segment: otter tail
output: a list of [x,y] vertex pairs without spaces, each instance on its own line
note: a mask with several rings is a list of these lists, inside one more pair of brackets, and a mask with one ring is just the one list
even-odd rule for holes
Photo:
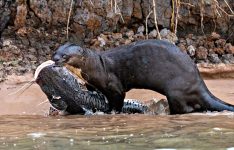
[[205,96],[206,98],[205,97],[208,106],[207,109],[207,110],[214,111],[223,111],[225,110],[234,112],[234,105],[229,104],[223,101],[216,97],[211,93],[210,93]]

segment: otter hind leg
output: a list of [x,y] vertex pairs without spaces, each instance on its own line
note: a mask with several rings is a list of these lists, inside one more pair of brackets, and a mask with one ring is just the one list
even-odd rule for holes
[[171,114],[181,114],[193,112],[194,110],[192,107],[180,102],[181,100],[176,99],[172,98],[169,98],[167,97],[169,105],[170,113]]
[[198,101],[198,97],[190,95],[186,95],[183,91],[176,90],[172,90],[174,91],[168,95],[167,96],[168,101],[169,105],[170,113],[173,114],[181,114],[194,112],[198,112],[202,111],[202,104]]

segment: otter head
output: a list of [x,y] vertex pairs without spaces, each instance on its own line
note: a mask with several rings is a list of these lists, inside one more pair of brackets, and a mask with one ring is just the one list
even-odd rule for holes
[[56,65],[63,65],[67,64],[73,66],[77,68],[80,68],[84,63],[84,59],[83,50],[80,46],[73,44],[66,43],[58,48],[54,54],[53,53],[52,60],[54,61]]

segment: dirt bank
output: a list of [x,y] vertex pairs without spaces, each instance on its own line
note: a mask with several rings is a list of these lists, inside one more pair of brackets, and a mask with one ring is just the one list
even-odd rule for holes
[[[104,50],[121,45],[149,38],[155,39],[160,36],[155,29],[154,14],[149,12],[154,9],[151,1],[135,0],[97,0],[93,1],[87,0],[78,0],[73,2],[71,7],[70,0],[59,1],[47,0],[40,0],[36,1],[28,0],[0,0],[0,39],[0,82],[8,76],[13,74],[22,75],[27,72],[34,71],[37,66],[46,60],[50,59],[51,55],[57,47],[67,41],[79,44],[82,46],[99,51]],[[195,0],[186,0],[180,1],[179,7],[174,1],[168,0],[157,0],[155,9],[159,18],[157,18],[160,35],[163,39],[175,43],[197,63],[212,63],[216,64],[221,63],[230,64],[234,64],[234,40],[234,27],[233,14],[234,4],[229,1],[225,1],[205,0],[201,1]],[[70,8],[71,8],[69,28],[68,29],[69,33],[67,38],[67,24]],[[175,32],[176,22],[178,28]]]

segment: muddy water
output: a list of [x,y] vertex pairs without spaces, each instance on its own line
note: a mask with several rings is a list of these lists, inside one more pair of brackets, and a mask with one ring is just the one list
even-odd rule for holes
[[136,150],[149,149],[172,148],[177,149],[181,148],[198,149],[228,149],[226,148],[233,149],[234,145],[233,139],[234,133],[234,113],[221,113],[213,114],[199,114],[187,115],[165,116],[135,115],[115,115],[93,116],[88,117],[82,116],[54,117],[32,116],[0,116],[0,149],[54,149],[58,150],[69,149],[82,149],[113,150],[132,149]]
[[[234,149],[234,113],[230,112],[198,114],[194,114],[167,116],[163,116],[141,115],[137,114],[133,115],[111,115],[89,116],[61,116],[51,117],[45,116],[49,106],[49,103],[43,103],[46,99],[45,95],[42,93],[37,85],[32,86],[22,94],[7,95],[17,90],[26,82],[31,80],[31,75],[22,77],[12,77],[6,82],[0,84],[0,149],[77,149],[108,149],[112,150],[123,149],[152,149],[171,148],[178,149],[182,148],[195,149]],[[218,97],[227,102],[234,104],[234,80],[206,80],[209,89]],[[162,98],[163,96],[151,91],[143,90],[133,90],[127,94],[127,98],[134,98],[143,100],[148,100],[154,98]]]

